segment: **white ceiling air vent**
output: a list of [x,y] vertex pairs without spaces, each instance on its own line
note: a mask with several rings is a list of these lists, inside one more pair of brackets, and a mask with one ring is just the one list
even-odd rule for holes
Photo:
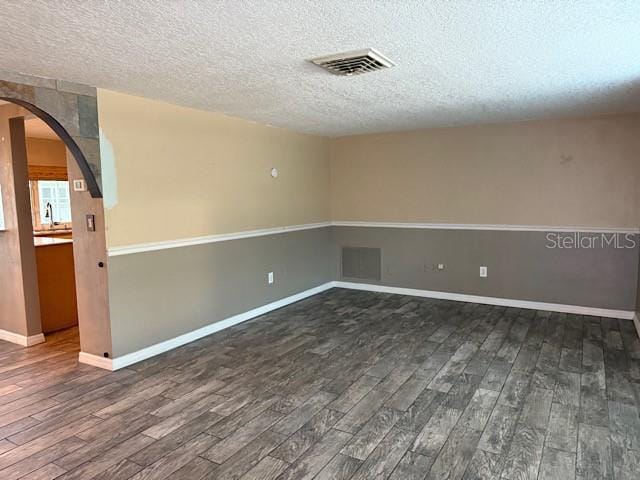
[[345,76],[352,76],[392,67],[395,65],[394,63],[379,52],[371,48],[369,49],[341,53],[317,58],[309,60],[313,63],[336,75]]

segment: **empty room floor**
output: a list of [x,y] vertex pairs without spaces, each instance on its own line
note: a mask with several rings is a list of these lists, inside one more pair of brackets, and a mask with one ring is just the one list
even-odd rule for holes
[[27,350],[0,342],[0,477],[4,479],[284,479],[405,479],[479,478],[530,479],[635,478],[640,467],[640,343],[631,322],[402,296],[334,289],[112,374],[76,363],[73,342],[64,337]]

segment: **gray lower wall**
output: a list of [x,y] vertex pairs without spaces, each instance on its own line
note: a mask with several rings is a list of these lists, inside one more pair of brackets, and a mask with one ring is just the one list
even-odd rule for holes
[[[636,309],[638,269],[638,237],[634,235],[635,247],[630,249],[608,247],[591,249],[548,249],[546,232],[453,230],[350,227],[333,227],[333,258],[335,279],[341,279],[340,264],[341,246],[381,247],[382,251],[382,278],[380,282],[368,281],[363,282],[390,286],[573,305],[632,311]],[[480,265],[488,266],[488,278],[479,278]],[[445,264],[445,269],[439,272],[435,267],[439,263]]]
[[[631,311],[637,310],[639,253],[637,245],[640,240],[636,235],[636,247],[631,249],[602,248],[590,249],[547,249],[546,232],[448,230],[349,227],[332,227],[111,257],[109,261],[109,288],[114,358],[127,354],[334,280],[359,281],[341,278],[340,259],[341,246],[378,247],[382,250],[382,280],[365,282],[390,286]],[[479,278],[480,265],[488,266],[488,278]],[[267,285],[268,271],[275,272],[275,285]],[[439,262],[446,266],[441,272],[435,268]]]
[[[112,328],[113,356],[117,357],[189,332],[232,316],[323,284],[333,279],[333,265],[329,260],[331,256],[331,228],[309,230],[134,254],[110,257],[109,262],[109,288]],[[275,284],[266,284],[269,270],[275,273]]]

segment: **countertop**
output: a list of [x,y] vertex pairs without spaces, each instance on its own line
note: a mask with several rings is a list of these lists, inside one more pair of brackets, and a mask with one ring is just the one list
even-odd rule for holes
[[34,237],[34,244],[36,247],[40,247],[56,245],[65,244],[69,244],[73,243],[73,239],[67,239],[51,237]]
[[34,236],[46,236],[44,237],[63,235],[68,234],[72,234],[72,229],[45,229],[41,230],[38,230],[33,232]]

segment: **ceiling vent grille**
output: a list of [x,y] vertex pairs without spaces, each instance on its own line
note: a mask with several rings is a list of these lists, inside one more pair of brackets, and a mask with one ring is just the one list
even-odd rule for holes
[[393,67],[395,64],[379,52],[371,48],[371,49],[353,51],[316,58],[309,60],[313,63],[336,75],[345,76],[352,76],[388,68]]

